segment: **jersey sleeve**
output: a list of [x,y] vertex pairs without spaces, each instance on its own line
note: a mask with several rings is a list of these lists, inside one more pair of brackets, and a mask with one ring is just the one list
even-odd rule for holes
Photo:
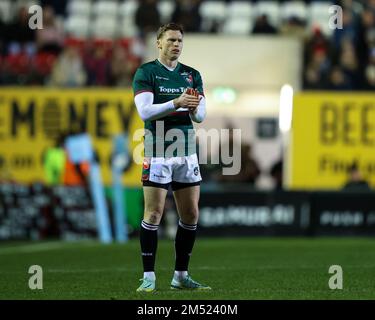
[[143,68],[138,68],[134,76],[133,81],[133,88],[134,96],[135,96],[140,93],[145,92],[153,92],[153,85],[152,80],[150,74],[146,72]]
[[194,79],[194,86],[195,88],[199,93],[200,94],[204,96],[203,82],[200,74],[198,71],[196,71]]

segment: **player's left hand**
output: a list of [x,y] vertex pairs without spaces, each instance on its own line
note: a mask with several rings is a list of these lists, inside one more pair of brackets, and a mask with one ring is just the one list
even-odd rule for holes
[[[198,90],[197,90],[193,88],[188,88],[186,91],[187,94],[192,95],[199,99],[199,100],[202,98],[199,98],[199,94]],[[195,114],[197,111],[197,107],[195,108],[189,108],[189,112]]]

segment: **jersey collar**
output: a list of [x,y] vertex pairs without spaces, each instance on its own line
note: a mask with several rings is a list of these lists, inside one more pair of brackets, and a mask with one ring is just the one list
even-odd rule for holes
[[159,61],[159,59],[156,59],[156,63],[168,70],[168,71],[173,72],[177,71],[179,68],[180,64],[178,61],[176,67],[172,70],[168,67],[164,65],[164,64]]

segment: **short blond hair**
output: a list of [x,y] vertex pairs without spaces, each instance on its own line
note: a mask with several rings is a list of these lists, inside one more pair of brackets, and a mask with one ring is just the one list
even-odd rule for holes
[[160,27],[157,32],[157,40],[158,40],[163,36],[165,32],[169,30],[180,31],[182,35],[184,33],[182,25],[175,23],[167,23],[169,24],[165,24]]

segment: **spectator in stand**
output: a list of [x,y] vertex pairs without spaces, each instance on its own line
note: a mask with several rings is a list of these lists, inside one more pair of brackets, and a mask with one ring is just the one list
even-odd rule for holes
[[332,51],[330,42],[328,38],[324,35],[319,27],[314,27],[313,31],[312,32],[312,37],[308,38],[305,44],[305,51],[304,55],[305,57],[305,61],[311,61],[312,58],[314,54],[318,51],[325,51],[329,56],[331,51]]
[[[258,164],[252,156],[252,146],[242,141],[241,142],[240,148],[241,150],[241,163],[240,172],[235,175],[224,175],[222,169],[216,176],[212,177],[217,181],[221,183],[245,183],[251,186],[255,186],[256,181],[260,174],[260,169]],[[233,127],[230,123],[226,126],[229,130],[229,138],[224,147],[224,150],[229,150],[229,154],[235,157],[234,152],[239,148],[234,145],[238,145],[239,141],[235,141],[233,133]],[[232,166],[221,163],[221,167]],[[219,154],[221,155],[221,150],[219,150]]]
[[37,29],[36,34],[36,41],[37,47],[39,52],[48,52],[56,55],[60,53],[62,49],[64,41],[64,34],[62,29],[56,21],[54,10],[51,6],[47,6],[43,8],[43,29]]
[[270,174],[274,182],[274,189],[277,190],[283,190],[283,161],[284,160],[280,159],[272,165],[270,172]]
[[92,54],[86,56],[85,61],[85,66],[87,74],[87,85],[100,86],[107,86],[109,83],[109,68],[110,66],[108,60],[106,47],[99,45],[94,47]]
[[327,89],[330,90],[335,91],[352,90],[352,87],[350,81],[340,66],[335,66],[331,69],[328,81]]
[[85,85],[86,79],[86,75],[81,58],[78,51],[75,47],[71,46],[64,49],[54,66],[52,72],[50,83],[52,86],[73,87],[81,86]]
[[318,68],[310,64],[311,65],[309,65],[305,67],[304,78],[304,88],[308,90],[320,90],[324,89],[324,80],[319,72]]
[[355,90],[360,88],[363,82],[359,68],[358,60],[356,55],[356,51],[351,42],[346,40],[343,44],[343,47],[340,54],[340,65],[344,74],[346,75],[350,84],[351,88]]
[[139,0],[139,5],[136,11],[135,16],[135,22],[140,32],[140,37],[145,37],[148,33],[153,32],[158,29],[161,24],[161,19],[160,14],[158,10],[157,4],[157,0]]
[[365,71],[365,77],[364,90],[372,91],[375,90],[375,47],[371,49],[369,56],[369,63],[366,68]]
[[366,8],[362,13],[358,31],[358,36],[357,55],[359,63],[359,67],[363,74],[368,62],[368,55],[369,49],[371,45],[371,39],[375,39],[375,17],[374,12],[369,9],[370,8]]
[[256,19],[253,30],[252,29],[252,34],[276,34],[277,32],[276,28],[274,27],[269,23],[267,15],[264,14],[259,16]]
[[317,68],[317,69],[322,80],[326,79],[327,76],[329,72],[329,70],[331,66],[331,62],[329,58],[328,53],[323,49],[319,50],[316,50],[313,55],[312,58],[311,65]]
[[362,89],[369,91],[375,91],[375,67],[374,65],[370,65],[366,68],[365,73],[365,81],[364,88]]
[[221,175],[218,180],[219,182],[224,183],[245,183],[253,187],[255,187],[256,182],[261,172],[258,164],[255,159],[252,158],[251,152],[252,146],[243,142],[241,145],[241,168],[239,173],[235,175]]
[[7,36],[6,40],[7,46],[7,52],[10,54],[18,54],[22,52],[26,52],[32,55],[35,53],[35,30],[30,29],[28,24],[29,22],[29,18],[28,9],[25,7],[21,7],[18,12],[15,21],[9,24],[6,29],[7,31]]
[[349,176],[348,180],[344,186],[343,189],[345,191],[369,191],[371,190],[369,185],[367,181],[363,178],[358,166],[358,165],[355,161],[350,167],[348,171]]
[[199,32],[201,24],[201,16],[199,10],[201,2],[200,0],[177,0],[175,9],[172,15],[172,21],[183,25],[185,32]]
[[134,71],[136,68],[136,64],[134,60],[130,59],[128,54],[122,46],[119,45],[114,48],[111,60],[109,70],[110,68],[110,85],[120,87],[127,87],[132,85],[132,79]]
[[358,33],[358,29],[359,25],[356,23],[354,14],[351,10],[345,9],[343,11],[343,28],[341,29],[335,29],[333,36],[333,43],[335,48],[339,51],[343,48],[342,47],[344,40],[347,40],[351,42],[355,47],[357,44],[357,39],[356,37]]
[[354,22],[357,23],[359,22],[360,14],[363,9],[363,3],[360,2],[363,1],[364,3],[368,0],[339,0],[337,4],[341,6],[344,10],[348,10],[349,11],[353,14]]
[[[6,53],[6,49],[7,41],[6,41],[8,36],[7,27],[5,23],[0,19],[0,56]],[[0,15],[1,17],[1,13],[0,11]]]

